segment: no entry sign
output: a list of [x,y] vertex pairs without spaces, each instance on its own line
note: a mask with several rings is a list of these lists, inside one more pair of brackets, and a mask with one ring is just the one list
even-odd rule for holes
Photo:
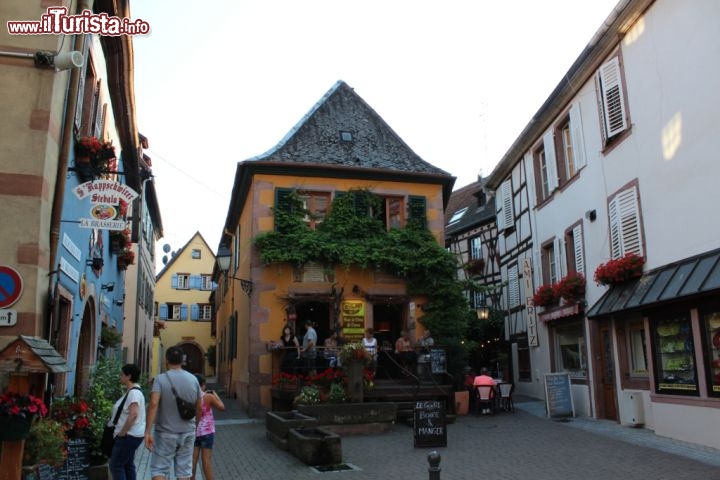
[[14,304],[21,296],[23,287],[21,278],[18,272],[13,268],[6,266],[0,266],[0,309],[4,309]]

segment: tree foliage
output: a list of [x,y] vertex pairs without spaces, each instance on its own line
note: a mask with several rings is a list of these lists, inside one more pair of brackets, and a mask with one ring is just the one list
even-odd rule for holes
[[405,279],[409,294],[424,297],[426,301],[421,307],[424,313],[421,322],[432,331],[435,341],[448,347],[448,367],[450,372],[459,372],[465,364],[468,350],[473,342],[466,342],[468,323],[474,317],[463,291],[466,285],[457,278],[458,265],[456,257],[445,249],[420,221],[410,218],[404,228],[386,230],[384,219],[372,215],[383,199],[368,190],[352,190],[351,192],[336,196],[328,214],[315,230],[309,228],[302,219],[311,213],[303,209],[303,204],[296,192],[274,209],[275,230],[258,235],[254,240],[262,262],[268,265],[287,262],[299,265],[310,262],[332,265],[353,266],[363,269],[377,269]]

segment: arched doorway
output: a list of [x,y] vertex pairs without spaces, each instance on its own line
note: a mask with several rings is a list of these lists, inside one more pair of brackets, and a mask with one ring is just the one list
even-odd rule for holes
[[184,352],[185,356],[183,368],[189,372],[195,374],[204,374],[204,357],[202,349],[196,343],[183,343],[178,345]]
[[96,332],[95,324],[96,318],[93,306],[94,304],[94,297],[88,297],[81,321],[79,337],[77,344],[76,360],[75,365],[75,379],[73,391],[74,396],[80,398],[88,391],[89,385],[90,374],[95,361],[97,344],[95,330]]

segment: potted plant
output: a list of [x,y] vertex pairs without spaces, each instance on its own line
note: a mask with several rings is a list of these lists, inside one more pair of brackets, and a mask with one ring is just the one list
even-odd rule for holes
[[556,297],[562,297],[566,303],[571,303],[576,302],[585,296],[586,288],[586,281],[583,275],[577,272],[571,272],[558,283],[555,288]]
[[49,418],[34,422],[25,441],[23,457],[23,463],[26,467],[23,469],[26,474],[32,473],[37,471],[39,464],[45,464],[55,467],[62,465],[67,457],[65,426],[62,422]]
[[[110,249],[112,253],[118,255],[122,253],[126,248],[130,246],[131,242],[130,230],[127,228],[121,231],[117,230],[111,230],[109,234],[110,242]],[[121,216],[119,212],[116,218],[122,218],[124,214]],[[122,206],[122,202],[120,205]]]
[[273,378],[273,385],[285,390],[294,390],[298,388],[301,384],[303,380],[303,376],[299,374],[294,374],[285,372],[281,372],[280,374]]
[[60,398],[53,401],[50,411],[50,417],[63,425],[66,434],[68,438],[74,438],[87,437],[90,433],[90,411],[88,403],[83,400],[72,398]]
[[118,269],[122,270],[126,270],[129,265],[134,264],[135,258],[135,254],[131,247],[126,247],[119,254],[117,259],[117,263]]
[[0,441],[15,441],[23,439],[29,434],[30,429],[33,418],[37,416],[41,418],[47,416],[47,409],[43,401],[39,398],[28,394],[6,393],[0,396]]
[[93,136],[85,136],[77,140],[74,147],[75,153],[75,164],[76,172],[82,181],[90,181],[102,175],[116,170],[117,164],[115,149],[111,142],[107,141],[103,141]]
[[110,327],[105,325],[103,325],[101,329],[101,344],[106,348],[114,348],[118,346],[122,343],[122,333],[117,330],[114,326]]
[[469,274],[474,275],[480,275],[484,272],[485,264],[485,260],[482,258],[475,258],[469,260],[465,265],[465,269]]
[[559,298],[557,295],[556,290],[553,285],[541,285],[537,290],[533,296],[533,305],[547,307],[557,305]]
[[361,343],[348,343],[341,348],[338,355],[342,365],[349,365],[353,363],[359,363],[363,365],[368,365],[373,360]]
[[320,393],[318,387],[311,385],[303,386],[299,394],[294,401],[295,404],[315,404],[320,403]]
[[624,256],[619,258],[610,260],[598,266],[594,273],[594,280],[599,285],[609,285],[626,282],[631,279],[640,277],[642,274],[643,266],[645,262],[645,257],[633,253],[629,253]]

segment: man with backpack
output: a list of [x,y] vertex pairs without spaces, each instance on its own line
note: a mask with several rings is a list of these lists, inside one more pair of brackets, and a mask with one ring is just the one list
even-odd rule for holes
[[[200,386],[195,376],[182,369],[184,352],[178,347],[170,347],[166,353],[166,372],[159,375],[154,379],[148,407],[145,434],[145,445],[152,452],[150,463],[152,480],[168,480],[175,465],[175,477],[179,480],[190,479],[192,475],[192,457],[195,437],[196,419],[200,417],[202,407]],[[155,424],[154,434],[152,428]]]

